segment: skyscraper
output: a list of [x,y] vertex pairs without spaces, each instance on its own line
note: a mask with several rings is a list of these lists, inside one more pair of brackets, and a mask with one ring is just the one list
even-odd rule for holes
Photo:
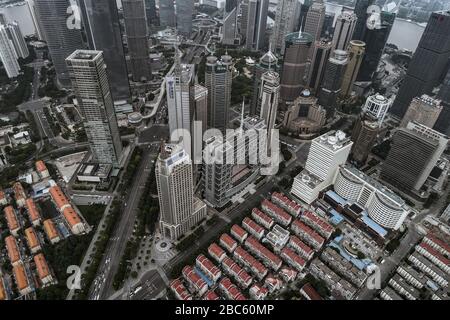
[[16,53],[12,41],[9,39],[6,27],[4,25],[0,25],[0,58],[4,68],[9,78],[13,78],[17,77],[20,73],[20,67],[17,61]]
[[127,39],[131,70],[134,81],[150,80],[152,76],[151,74],[149,52],[149,46],[147,36],[147,26],[144,0],[122,0],[123,11],[125,24],[125,28]]
[[176,27],[176,20],[175,13],[174,0],[160,0],[159,2],[159,6],[160,26],[163,27]]
[[310,50],[314,42],[314,39],[312,35],[304,32],[295,32],[286,36],[285,41],[286,41],[284,59],[281,81],[281,86],[280,97],[285,102],[293,102],[300,94],[307,81],[308,73],[307,75],[308,58]]
[[266,31],[269,0],[248,0],[247,20],[246,37],[246,48],[249,50],[253,50],[257,51],[263,49],[265,42]]
[[208,89],[198,84],[196,84],[194,88],[195,94],[195,121],[198,121],[202,123],[202,136],[207,129],[208,121]]
[[340,165],[345,164],[350,153],[353,143],[342,131],[331,131],[313,140],[311,146],[306,163],[305,169],[299,175],[295,177],[291,192],[293,195],[308,204],[310,204],[317,199],[319,192],[331,185],[333,182]]
[[190,38],[192,30],[192,24],[194,9],[194,0],[176,0],[176,11],[177,27],[178,33],[186,37],[186,38]]
[[335,50],[332,55],[329,59],[326,68],[321,87],[319,95],[319,104],[327,108],[328,115],[330,115],[334,110],[337,104],[337,98],[340,94],[343,80],[344,74],[346,70],[348,62],[348,52],[341,50]]
[[438,131],[447,135],[450,135],[450,68],[443,82],[440,90],[438,94],[438,98],[442,101],[443,108],[437,121],[434,128]]
[[380,16],[381,24],[376,26],[372,29],[367,29],[363,40],[366,44],[366,49],[362,64],[357,79],[359,81],[372,81],[374,75],[377,70],[378,66],[395,20],[395,13],[390,13],[382,11]]
[[272,135],[272,130],[275,126],[277,115],[279,101],[280,83],[280,78],[278,73],[273,71],[267,71],[262,75],[261,82],[261,89],[259,94],[259,98],[261,107],[260,118],[264,120],[267,128],[268,142],[270,148],[270,144]]
[[231,11],[224,14],[224,17],[221,29],[222,40],[222,44],[229,45],[234,45],[237,38],[238,26],[238,8],[236,7],[231,10]]
[[356,122],[355,126],[352,133],[352,141],[354,142],[352,150],[352,159],[362,165],[366,163],[368,157],[377,140],[378,135],[380,131],[380,127],[377,119],[369,114],[362,113]]
[[193,227],[206,217],[207,211],[206,205],[200,200],[194,197],[194,190],[192,162],[187,152],[177,145],[168,145],[162,144],[161,151],[156,163],[155,173],[160,207],[160,230],[163,236],[173,241],[177,240],[189,231]]
[[377,119],[380,126],[381,126],[385,118],[387,113],[392,105],[392,100],[387,98],[382,95],[378,93],[368,97],[365,104],[363,108],[363,112],[369,114],[373,117]]
[[285,43],[284,39],[287,35],[297,30],[300,13],[300,2],[297,0],[279,0],[277,6],[275,18],[275,21],[270,41],[272,48],[275,52],[279,52],[284,55]]
[[353,12],[344,11],[338,16],[334,32],[333,39],[332,41],[334,50],[338,49],[341,50],[347,50],[349,44],[351,39],[352,39],[357,20],[357,17]]
[[301,4],[300,13],[299,22],[297,30],[305,31],[304,30],[307,14],[311,5],[313,0],[304,0]]
[[326,7],[322,0],[315,0],[309,8],[306,17],[304,32],[312,35],[315,41],[320,40],[326,12]]
[[341,96],[346,97],[351,95],[353,86],[355,82],[357,77],[364,57],[365,51],[365,43],[361,41],[357,40],[351,40],[347,50],[349,54],[349,60],[344,76],[342,85]]
[[37,38],[40,40],[45,41],[44,35],[42,29],[41,23],[39,19],[38,20],[38,16],[35,5],[35,0],[26,0],[27,4],[32,20],[36,33]]
[[401,122],[400,127],[407,127],[409,122],[416,122],[430,128],[434,127],[439,116],[442,110],[441,101],[433,98],[427,95],[422,95],[421,97],[417,97],[413,99],[408,108]]
[[239,34],[244,41],[247,35],[248,17],[249,4],[249,0],[241,0],[239,5],[241,14],[239,20],[238,18],[239,26]]
[[450,24],[450,11],[445,12],[434,12],[431,16],[417,48],[411,61],[405,78],[398,93],[392,109],[393,114],[401,118],[405,113],[412,99],[423,94],[429,94],[439,83],[444,75],[450,54]]
[[254,79],[253,90],[253,94],[250,111],[250,115],[259,115],[261,111],[261,107],[259,98],[260,94],[259,94],[261,87],[261,81],[262,75],[266,72],[270,70],[278,71],[279,67],[278,64],[278,60],[271,50],[270,50],[262,56],[257,64],[253,67]]
[[25,58],[29,56],[29,51],[25,40],[18,24],[16,20],[12,22],[7,24],[6,26],[6,30],[10,39],[12,42],[17,55],[20,58]]
[[406,192],[413,191],[419,191],[422,187],[442,154],[447,147],[448,141],[448,137],[423,125],[411,121],[406,128],[401,128],[394,133],[392,145],[387,158],[383,164],[381,169],[380,178],[398,188]]
[[353,39],[356,40],[364,41],[365,37],[365,33],[367,28],[368,10],[369,6],[373,4],[375,0],[357,0],[356,3],[354,11],[357,17],[357,20],[355,28],[353,35]]
[[215,128],[225,132],[228,125],[228,116],[231,100],[232,70],[231,72],[232,57],[225,55],[219,61],[215,56],[210,56],[207,58],[205,75],[205,85],[208,90],[208,128]]
[[114,101],[125,100],[129,100],[131,97],[128,79],[128,74],[122,40],[122,34],[120,28],[119,13],[115,2],[107,0],[80,0],[81,9],[83,16],[84,25],[89,47],[92,50],[102,51],[105,62],[108,68],[108,77],[111,88],[111,93]]
[[119,165],[121,159],[122,147],[119,131],[109,84],[105,62],[101,51],[85,50],[75,50],[66,60],[72,86],[79,105],[80,112],[83,118],[83,123],[88,139],[93,158],[95,162]]
[[173,74],[166,76],[166,83],[167,101],[169,121],[169,127],[171,138],[171,142],[182,144],[184,150],[192,155],[191,141],[185,141],[181,135],[175,134],[177,129],[187,130],[191,134],[192,122],[194,119],[194,96],[195,98],[194,84],[195,76],[194,65],[179,64],[177,61]]
[[38,18],[41,24],[43,33],[48,45],[50,55],[54,65],[58,82],[63,87],[68,88],[71,86],[70,81],[70,77],[67,71],[67,66],[65,60],[71,53],[78,49],[83,49],[84,47],[80,30],[76,28],[76,24],[73,28],[68,28],[67,23],[67,11],[71,4],[69,0],[34,0]]
[[159,25],[159,21],[157,13],[155,0],[145,0],[145,8],[146,12],[147,24],[148,28]]
[[332,43],[325,40],[315,41],[313,54],[312,56],[311,65],[309,69],[308,80],[308,84],[310,88],[315,92],[313,93],[318,93],[324,74],[326,65],[328,61],[330,55]]

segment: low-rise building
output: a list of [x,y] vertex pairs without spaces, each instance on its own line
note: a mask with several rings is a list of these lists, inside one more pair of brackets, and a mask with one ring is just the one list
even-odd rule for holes
[[223,263],[221,262],[225,259],[226,255],[225,251],[218,245],[216,243],[212,243],[208,248],[208,252],[211,257],[219,263]]
[[25,190],[24,189],[20,182],[16,182],[13,186],[14,195],[17,207],[21,208],[25,206],[26,196]]
[[268,243],[273,247],[275,252],[280,252],[285,246],[288,243],[290,234],[289,232],[278,225],[275,225],[272,230],[266,236],[262,241],[264,243]]
[[420,273],[410,266],[404,265],[402,265],[397,268],[397,273],[401,275],[408,283],[412,285],[418,289],[422,289],[426,284],[427,283],[427,279],[423,273]]
[[359,288],[363,285],[367,278],[366,273],[362,271],[355,267],[352,263],[347,260],[336,251],[329,247],[324,249],[321,255],[321,259],[325,262],[338,274]]
[[282,209],[274,204],[270,201],[266,199],[264,199],[262,203],[262,207],[263,211],[270,215],[277,223],[284,227],[287,227],[292,221],[292,216]]
[[250,218],[246,217],[242,222],[242,227],[251,235],[257,239],[260,240],[264,237],[265,233],[265,229]]
[[19,263],[13,267],[13,271],[18,291],[19,291],[20,295],[26,295],[32,292],[33,290],[27,277],[25,269],[22,263]]
[[387,286],[388,287],[386,287],[380,291],[380,297],[384,300],[404,300],[401,296],[396,293],[393,289]]
[[219,283],[219,287],[224,294],[227,299],[232,300],[246,300],[245,296],[241,293],[239,289],[232,283],[230,279],[225,277]]
[[420,270],[424,272],[430,277],[439,285],[442,287],[447,287],[449,284],[449,279],[448,275],[435,265],[429,260],[417,252],[413,252],[408,258],[411,263]]
[[265,265],[269,267],[275,271],[278,271],[282,264],[282,260],[272,252],[261,244],[257,239],[253,237],[249,237],[245,243],[246,248],[252,253],[262,260]]
[[194,292],[200,296],[204,295],[208,289],[208,285],[207,284],[195,271],[191,266],[185,266],[182,271],[182,273],[185,279],[189,284],[190,287],[193,291]]
[[214,282],[217,282],[220,277],[221,277],[222,273],[218,267],[213,264],[210,260],[203,255],[199,255],[196,260],[196,265],[208,278]]
[[170,283],[170,287],[172,291],[175,295],[178,300],[192,300],[192,297],[186,288],[183,284],[179,279],[175,279]]
[[435,236],[431,234],[428,234],[427,236],[423,238],[423,242],[427,244],[437,251],[443,255],[450,256],[450,245]]
[[41,216],[39,212],[35,203],[32,198],[28,198],[27,200],[26,198],[26,206],[28,214],[28,215],[33,226],[37,226],[41,224]]
[[405,279],[400,276],[399,274],[395,274],[389,281],[389,285],[397,291],[400,295],[404,296],[409,300],[417,300],[421,297],[419,291],[412,286],[407,283]]
[[314,250],[312,249],[302,241],[296,236],[291,236],[290,239],[289,243],[289,247],[294,249],[298,254],[308,261],[312,259],[314,254]]
[[50,175],[48,170],[45,164],[42,160],[39,160],[35,163],[36,169],[42,179],[48,178]]
[[232,237],[225,233],[221,235],[220,240],[219,240],[222,247],[226,249],[229,253],[231,253],[236,249],[238,245],[237,241],[232,238]]
[[57,208],[58,208],[59,212],[63,213],[64,209],[71,206],[67,198],[64,194],[59,186],[54,186],[49,189],[49,192]]
[[41,246],[35,231],[33,228],[34,227],[30,227],[25,230],[25,234],[29,248],[30,248],[31,253],[35,254],[37,252],[41,250]]
[[308,226],[299,220],[295,220],[291,225],[291,229],[296,235],[309,244],[316,250],[318,250],[324,245],[325,241],[325,239],[323,238],[316,232]]
[[8,227],[11,234],[16,237],[18,236],[18,232],[21,228],[14,209],[12,206],[4,207],[4,211]]
[[213,301],[214,300],[220,300],[219,296],[212,290],[211,290],[206,293],[205,294],[203,298],[203,300]]
[[235,251],[234,250],[233,256],[239,263],[252,272],[252,273],[258,280],[262,280],[267,274],[268,273],[268,269],[261,263],[245,250],[242,247],[238,246]]
[[307,283],[300,289],[300,293],[308,300],[323,300],[323,299],[317,291],[313,288],[311,284]]
[[14,266],[21,263],[21,258],[19,249],[17,243],[16,239],[12,236],[9,236],[5,238],[5,242],[9,259],[12,266],[13,265]]
[[50,219],[48,219],[43,222],[44,228],[44,230],[49,240],[52,244],[54,244],[58,243],[61,239],[53,221]]
[[309,211],[306,211],[301,215],[300,220],[311,227],[319,233],[319,234],[327,239],[331,236],[335,229],[327,222],[323,219],[318,216],[314,213]]
[[280,255],[287,264],[295,268],[297,271],[302,272],[303,270],[306,265],[306,261],[291,249],[287,247],[281,251],[281,255]]
[[222,265],[225,273],[231,277],[237,282],[240,287],[244,289],[248,288],[251,284],[253,280],[251,276],[248,273],[229,257],[227,257],[223,260]]
[[44,286],[53,283],[54,280],[46,260],[43,254],[41,253],[36,255],[35,255],[33,260],[36,266],[37,273],[41,282]]
[[448,274],[450,274],[450,260],[445,257],[438,252],[438,251],[434,249],[429,245],[424,242],[422,242],[416,246],[415,250],[427,258],[444,271]]
[[295,269],[291,268],[286,266],[287,267],[282,267],[279,271],[279,276],[287,283],[293,282],[297,277],[298,273]]
[[292,200],[291,200],[283,194],[278,192],[273,192],[271,196],[271,201],[278,206],[283,209],[294,217],[296,218],[301,214],[302,210],[302,206],[296,202]]
[[253,299],[258,300],[264,300],[267,296],[269,294],[269,290],[259,284],[254,284],[249,290],[250,297]]
[[80,217],[73,208],[72,206],[69,206],[64,208],[63,213],[64,218],[66,222],[69,226],[72,233],[76,235],[78,235],[86,232],[86,230],[85,226]]
[[253,208],[252,213],[251,215],[254,220],[265,228],[269,230],[273,227],[274,223],[275,223],[273,219],[267,215],[257,208]]
[[281,289],[283,285],[283,282],[279,279],[276,277],[272,275],[268,275],[264,281],[264,282],[265,287],[270,291],[268,292],[273,293]]
[[231,231],[230,231],[232,236],[236,238],[241,244],[244,243],[244,242],[248,236],[248,232],[238,225],[236,225],[236,224],[232,226]]
[[8,199],[4,191],[0,189],[0,205],[5,206],[8,204]]

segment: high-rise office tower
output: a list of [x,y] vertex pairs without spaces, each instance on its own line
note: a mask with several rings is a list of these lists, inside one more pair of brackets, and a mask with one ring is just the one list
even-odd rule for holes
[[336,49],[343,50],[347,50],[349,44],[351,39],[352,39],[357,20],[357,17],[353,12],[343,11],[338,17],[334,31],[332,43],[333,43],[333,49],[336,50]]
[[325,15],[323,29],[322,28],[321,38],[326,38],[324,39],[332,40],[334,32],[334,28],[335,14],[333,13],[326,13]]
[[177,29],[179,34],[185,36],[186,38],[190,38],[192,31],[192,23],[194,11],[194,0],[176,0],[176,11]]
[[307,14],[312,3],[312,0],[305,0],[301,3],[300,12],[299,23],[297,29],[298,30],[304,31],[304,29],[306,21]]
[[13,78],[17,77],[20,73],[20,66],[18,63],[16,54],[13,43],[9,38],[7,31],[7,29],[4,25],[0,25],[0,58],[4,68],[7,74],[8,78]]
[[380,178],[394,186],[406,192],[413,191],[419,191],[422,187],[439,159],[447,147],[448,141],[448,137],[434,130],[415,122],[409,122],[406,128],[401,128],[394,133],[391,148],[387,157],[381,168]]
[[374,0],[357,0],[356,3],[354,11],[357,17],[357,21],[353,35],[353,39],[356,40],[364,41],[365,37],[365,33],[367,28],[367,20],[369,16],[368,13],[368,8],[376,1]]
[[178,145],[167,145],[163,144],[156,163],[155,173],[160,207],[160,230],[163,236],[174,241],[178,239],[188,232],[193,227],[206,217],[207,211],[206,205],[200,200],[194,197],[194,190],[192,162],[189,154]]
[[226,0],[225,5],[225,12],[230,13],[228,12],[234,11],[232,10],[238,7],[238,0]]
[[107,66],[108,77],[111,89],[111,93],[114,101],[129,100],[131,96],[128,78],[128,74],[122,40],[122,35],[120,27],[119,15],[116,2],[107,0],[80,0],[81,10],[87,39],[90,50],[102,51],[105,62]]
[[221,29],[221,34],[222,38],[221,40],[222,44],[229,45],[234,45],[237,38],[238,26],[238,8],[236,7],[231,10],[231,11],[224,14],[224,17]]
[[278,72],[279,67],[278,64],[278,60],[274,53],[270,50],[262,56],[257,64],[253,67],[254,79],[253,90],[253,94],[250,111],[250,115],[259,115],[261,111],[261,107],[259,98],[259,94],[261,87],[261,79],[263,74],[268,71],[272,70]]
[[347,67],[348,61],[348,55],[347,51],[339,50],[335,50],[332,54],[328,61],[323,79],[322,84],[319,95],[319,104],[327,108],[328,115],[334,112],[337,103],[337,99],[341,91],[342,84],[344,75]]
[[194,69],[194,65],[180,64],[177,61],[173,74],[166,76],[166,83],[167,101],[171,142],[182,144],[184,150],[192,156],[191,140],[186,141],[184,136],[177,134],[177,129],[185,130],[191,133],[192,126],[192,122],[194,119],[194,97],[195,93],[194,88],[195,73]]
[[239,25],[239,34],[244,41],[247,35],[248,18],[249,0],[241,0],[239,5],[240,11],[240,19],[238,19]]
[[363,40],[366,44],[366,49],[363,61],[357,79],[359,81],[371,81],[377,69],[395,20],[395,14],[382,11],[380,16],[381,22],[379,26],[378,25],[371,29],[367,29]]
[[246,48],[249,50],[253,50],[257,51],[262,49],[265,45],[265,41],[267,21],[268,12],[269,0],[248,0],[247,18],[246,39]]
[[450,11],[445,12],[434,12],[431,16],[417,48],[411,61],[405,78],[398,93],[392,109],[393,114],[401,118],[405,113],[412,99],[423,94],[429,94],[439,83],[444,75],[450,54],[450,24]]
[[159,3],[159,8],[160,26],[163,27],[169,27],[173,28],[176,27],[176,22],[175,11],[174,0],[160,0]]
[[344,74],[344,77],[342,85],[341,96],[346,97],[351,95],[353,86],[356,80],[364,57],[365,51],[365,43],[361,41],[357,40],[351,40],[347,50],[349,54],[348,63],[347,68]]
[[144,0],[123,0],[122,2],[125,25],[125,29],[127,38],[128,48],[130,59],[131,72],[134,81],[150,80],[152,77],[150,65],[148,35]]
[[15,20],[12,22],[7,24],[6,26],[6,30],[10,39],[12,42],[18,58],[25,58],[29,56],[29,51],[25,40],[18,24]]
[[315,0],[309,8],[306,18],[304,32],[312,35],[315,41],[320,39],[324,22],[326,11],[325,5],[322,0]]
[[67,11],[71,4],[69,0],[34,0],[38,18],[41,24],[45,39],[46,39],[50,55],[54,65],[58,82],[63,87],[68,88],[71,86],[70,81],[70,77],[67,71],[67,66],[65,60],[68,56],[76,50],[84,48],[81,32],[75,24],[72,29],[67,27]]
[[4,13],[0,13],[0,25],[6,25],[8,22],[5,14]]
[[101,51],[85,50],[75,50],[66,60],[67,66],[72,84],[73,89],[78,102],[80,111],[83,118],[83,122],[94,161],[100,163],[105,163],[119,165],[121,158],[122,146],[116,117],[107,74],[107,68]]
[[284,59],[281,76],[281,86],[280,97],[285,102],[293,102],[300,94],[308,79],[307,69],[308,65],[308,58],[310,50],[314,42],[314,37],[310,34],[303,32],[295,32],[286,36],[285,41],[286,41]]
[[345,164],[350,153],[353,143],[342,131],[331,131],[313,140],[311,146],[305,168],[299,175],[295,177],[291,192],[292,194],[306,203],[310,204],[317,199],[319,192],[332,184],[340,165]]
[[148,28],[159,25],[159,21],[156,8],[156,1],[154,0],[145,0],[145,8],[146,12],[147,24]]
[[35,0],[26,0],[27,4],[30,14],[35,29],[36,35],[39,40],[45,41],[44,35],[42,29],[41,23],[39,19],[38,20],[38,16],[35,5]]
[[442,105],[443,107],[439,117],[435,125],[434,129],[440,132],[450,136],[450,68],[443,82],[440,90],[438,94],[438,99],[442,100]]
[[377,119],[372,116],[368,114],[362,113],[356,122],[355,126],[352,133],[352,141],[354,142],[352,150],[352,159],[362,165],[366,163],[368,156],[375,145],[377,140],[378,135],[380,131],[380,127]]
[[309,87],[315,92],[313,93],[318,93],[324,74],[326,65],[328,61],[330,54],[332,45],[330,41],[325,40],[315,41],[313,54],[312,56],[311,65],[309,69],[308,82]]
[[228,116],[231,100],[232,73],[231,68],[232,60],[231,56],[225,55],[219,60],[212,55],[207,58],[205,74],[205,85],[208,90],[208,127],[218,129],[225,133],[228,123]]
[[194,88],[195,96],[194,95],[195,101],[195,108],[194,112],[195,114],[194,118],[196,122],[197,121],[201,122],[202,126],[202,136],[207,129],[208,121],[208,89],[198,84],[196,84]]
[[277,5],[274,25],[270,41],[272,49],[276,52],[284,54],[285,46],[285,36],[297,30],[298,25],[298,21],[300,14],[300,2],[297,0],[280,0]]
[[421,97],[417,97],[413,99],[408,108],[401,122],[400,127],[407,127],[409,122],[416,122],[430,128],[434,127],[439,116],[442,110],[441,101],[433,98],[427,95],[422,95]]
[[261,82],[261,88],[259,94],[260,106],[261,104],[260,118],[264,120],[267,128],[268,143],[269,147],[271,142],[272,132],[275,126],[277,115],[279,101],[280,83],[280,78],[278,73],[274,71],[268,71],[262,75]]
[[392,105],[393,101],[387,98],[380,94],[375,94],[368,97],[363,108],[363,112],[369,114],[373,117],[377,119],[380,126],[381,126],[385,118],[387,113]]

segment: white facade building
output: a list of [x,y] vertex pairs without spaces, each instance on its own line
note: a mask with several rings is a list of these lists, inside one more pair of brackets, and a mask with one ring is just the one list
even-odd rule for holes
[[331,131],[313,140],[309,153],[305,168],[294,180],[291,192],[292,194],[306,203],[311,204],[318,196],[320,191],[332,184],[340,165],[345,164],[350,153],[353,143],[342,131]]
[[6,27],[8,35],[14,46],[15,51],[18,58],[27,58],[29,55],[29,51],[26,42],[20,29],[19,25],[15,20],[14,22],[8,23]]
[[20,73],[20,67],[17,61],[18,56],[15,50],[13,42],[10,39],[8,35],[8,30],[6,26],[0,24],[0,58],[4,68],[7,74],[10,79],[17,77]]
[[373,116],[377,119],[380,126],[383,122],[388,111],[392,105],[393,101],[390,99],[388,99],[382,95],[378,94],[374,94],[376,95],[369,96],[367,99],[365,104],[363,108],[363,112],[365,112]]

